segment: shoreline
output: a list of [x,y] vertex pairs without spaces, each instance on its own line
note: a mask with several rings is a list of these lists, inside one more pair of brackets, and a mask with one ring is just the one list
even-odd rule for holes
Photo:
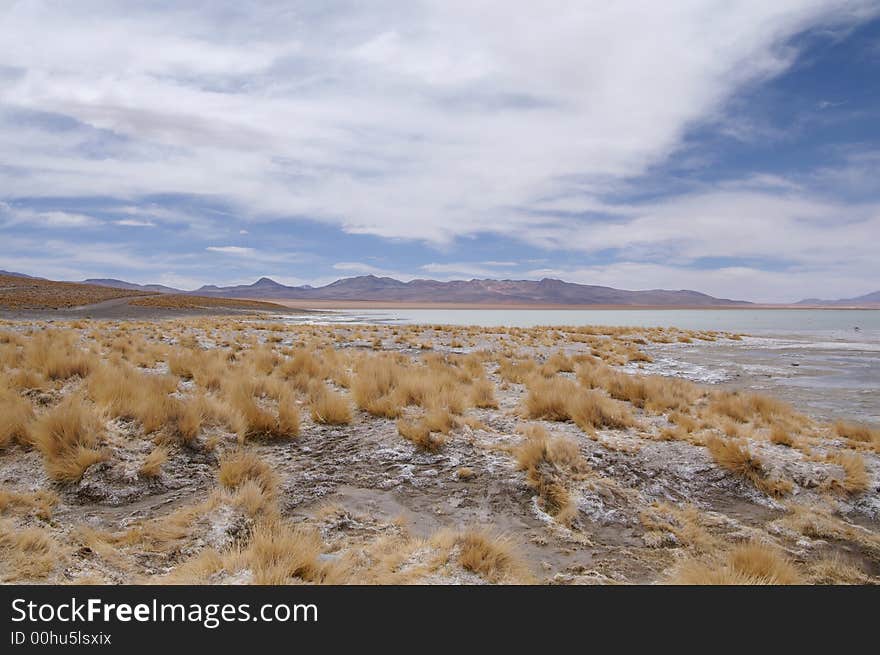
[[708,310],[712,311],[723,310],[827,310],[880,311],[880,306],[835,306],[813,305],[772,305],[768,304],[740,305],[611,305],[533,304],[464,303],[424,302],[357,300],[318,300],[272,299],[271,302],[290,308],[316,310],[339,310],[362,309],[366,310],[397,309],[438,309],[461,310],[530,310],[534,311],[555,310],[587,311],[594,310],[611,311],[634,310]]

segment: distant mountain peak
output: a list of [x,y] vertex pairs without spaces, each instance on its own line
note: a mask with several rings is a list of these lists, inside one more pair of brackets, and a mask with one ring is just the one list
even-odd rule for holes
[[264,287],[268,286],[286,288],[285,286],[268,277],[261,277],[251,286],[256,287]]

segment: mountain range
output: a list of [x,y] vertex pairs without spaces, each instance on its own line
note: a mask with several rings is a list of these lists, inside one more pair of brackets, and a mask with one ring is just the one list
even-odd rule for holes
[[[754,304],[747,301],[718,298],[693,290],[624,290],[604,286],[577,284],[550,278],[539,280],[507,280],[479,279],[447,281],[420,279],[404,282],[388,277],[366,275],[341,279],[324,286],[288,286],[264,276],[252,284],[229,286],[206,285],[194,290],[183,290],[160,284],[138,284],[112,278],[89,278],[80,283],[142,292],[273,300],[372,301],[376,302],[453,303],[512,305],[592,305],[709,307],[716,306],[749,306]],[[809,298],[793,304],[803,306],[880,307],[880,290],[856,297],[833,300]],[[26,274],[0,270],[0,275],[38,279]]]
[[851,298],[832,300],[826,300],[814,298],[810,298],[799,301],[797,304],[801,305],[824,306],[869,306],[876,305],[880,306],[880,290],[860,296]]
[[577,284],[547,277],[538,281],[481,279],[446,281],[420,279],[404,282],[388,277],[366,275],[341,279],[322,287],[284,285],[264,276],[250,285],[225,286],[207,285],[193,291],[185,291],[161,285],[140,285],[113,279],[87,279],[84,283],[158,293],[185,293],[194,295],[273,300],[321,300],[440,303],[567,305],[725,306],[751,304],[744,301],[717,298],[696,291],[658,289],[634,291],[602,286]]

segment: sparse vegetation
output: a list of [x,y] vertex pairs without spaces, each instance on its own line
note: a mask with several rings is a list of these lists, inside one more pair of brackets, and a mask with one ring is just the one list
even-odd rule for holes
[[717,437],[712,437],[707,441],[706,445],[715,462],[723,468],[741,478],[748,480],[763,492],[773,496],[782,496],[788,494],[793,489],[790,481],[777,476],[773,477],[768,474],[762,462],[751,453],[743,441],[735,439],[725,439]]
[[[876,583],[880,548],[875,522],[868,514],[878,469],[877,429],[844,421],[830,426],[811,419],[773,398],[629,372],[652,358],[642,349],[649,344],[727,339],[721,333],[612,327],[478,328],[440,326],[291,324],[251,317],[209,317],[164,321],[15,321],[0,325],[0,575],[3,581],[43,582],[324,583],[543,582]],[[438,531],[417,537],[407,530],[427,510]],[[490,527],[524,526],[522,550]],[[386,504],[402,511],[397,520],[363,508]]]

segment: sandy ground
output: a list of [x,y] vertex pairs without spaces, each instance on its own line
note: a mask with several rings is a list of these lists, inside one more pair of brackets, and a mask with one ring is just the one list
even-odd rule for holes
[[[0,319],[19,320],[27,319],[60,321],[84,319],[107,320],[146,320],[210,316],[239,315],[254,315],[266,312],[257,310],[217,307],[191,308],[168,308],[133,305],[132,301],[141,298],[136,296],[119,298],[81,306],[61,309],[0,309]],[[307,314],[308,310],[295,308],[291,305],[289,314]]]

